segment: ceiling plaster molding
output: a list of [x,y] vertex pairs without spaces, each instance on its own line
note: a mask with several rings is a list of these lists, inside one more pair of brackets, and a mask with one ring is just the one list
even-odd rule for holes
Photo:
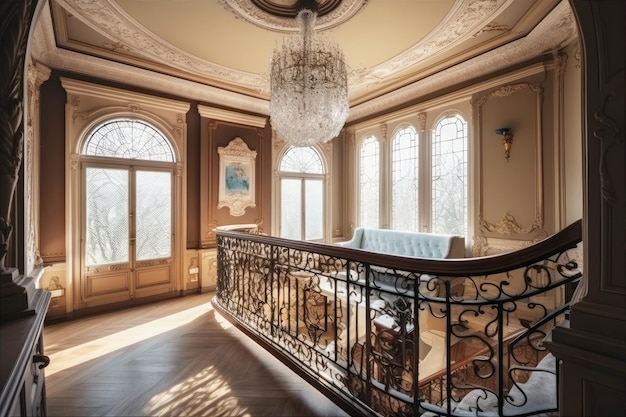
[[186,52],[158,37],[134,19],[119,6],[115,0],[57,0],[57,3],[83,23],[107,38],[119,48],[125,49],[142,55],[147,58],[168,66],[182,69],[195,74],[240,85],[244,85],[254,91],[260,91],[259,86],[263,83],[261,75],[236,70],[209,62]]
[[360,131],[370,129],[383,123],[394,123],[405,119],[421,112],[425,112],[433,108],[452,103],[462,102],[466,102],[471,99],[472,95],[494,88],[498,88],[505,84],[515,83],[538,74],[545,74],[546,69],[551,63],[537,63],[497,77],[476,85],[472,85],[461,90],[457,90],[452,93],[412,105],[393,112],[380,115],[352,125],[356,129]]
[[[299,28],[297,21],[293,18],[280,17],[267,12],[254,5],[251,0],[217,0],[219,4],[236,18],[244,20],[266,30],[283,33],[297,32]],[[343,0],[336,8],[328,13],[321,16],[317,16],[315,23],[315,27],[318,31],[331,29],[344,23],[353,17],[367,5],[368,0]]]
[[262,115],[269,115],[269,105],[268,101],[240,94],[199,83],[138,68],[115,62],[62,49],[57,48],[54,40],[52,20],[48,9],[44,9],[40,15],[34,31],[31,46],[31,54],[34,60],[55,69],[92,76],[96,74],[103,79],[144,88],[169,94],[175,91],[178,96],[203,102],[214,103]]
[[51,49],[56,49],[56,44],[53,26],[49,4],[46,0],[43,5],[36,22],[33,27],[33,32],[29,46],[29,53],[31,57],[38,57]]
[[557,49],[576,39],[576,26],[572,12],[567,0],[562,0],[529,35],[460,64],[410,84],[395,91],[350,108],[350,113],[347,122],[363,119],[369,115],[392,108],[424,95],[456,84],[469,78],[473,78],[489,74],[525,61],[536,56],[538,51],[547,52]]
[[[391,92],[350,108],[348,122],[360,120],[390,108],[398,106],[421,96],[468,79],[468,73],[474,78],[521,62],[537,55],[537,51],[550,51],[565,44],[576,37],[576,26],[567,0],[563,0],[551,12],[529,35],[502,47]],[[48,6],[39,16],[41,28],[36,27],[31,49],[33,56],[40,62],[51,67],[90,75],[97,74],[104,79],[142,87],[167,93],[174,91],[182,97],[210,103],[219,103],[224,106],[263,115],[269,115],[269,101],[252,97],[199,83],[97,58],[57,48],[54,39],[52,23]],[[73,2],[92,3],[96,0],[68,0]],[[258,76],[256,87],[267,84]],[[99,6],[112,0],[97,1]],[[237,71],[228,71],[231,75]]]
[[[240,85],[265,95],[269,93],[269,80],[267,74],[254,74],[214,64],[186,52],[156,36],[129,15],[113,0],[56,0],[60,5],[89,27],[111,40],[111,45],[140,54],[156,62],[214,80]],[[407,50],[389,60],[369,69],[354,68],[350,70],[348,83],[350,88],[358,89],[364,86],[376,85],[393,77],[424,60],[431,58],[439,50],[453,47],[470,38],[476,37],[478,33],[485,33],[490,24],[489,19],[507,4],[507,0],[457,0],[446,16],[430,34]],[[254,20],[246,19],[256,25],[272,30],[268,25],[294,25],[294,20],[281,18],[262,11],[252,4],[250,0],[219,0],[220,4],[235,15],[241,17],[256,14]],[[368,1],[358,0],[344,0],[336,10],[319,19],[334,19],[336,13],[347,16],[351,12],[350,18],[366,5]],[[338,20],[335,24],[344,23]]]
[[422,61],[430,58],[438,51],[454,47],[469,39],[474,37],[490,25],[490,20],[501,8],[505,6],[508,0],[458,0],[434,30],[421,40],[405,51],[385,62],[369,69],[354,70],[351,74],[351,84],[369,85],[378,83],[413,66]]

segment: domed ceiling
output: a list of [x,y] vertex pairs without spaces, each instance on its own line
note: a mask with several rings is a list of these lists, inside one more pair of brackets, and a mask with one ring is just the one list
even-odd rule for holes
[[[34,58],[50,67],[108,78],[106,67],[117,67],[116,73],[142,74],[147,81],[154,73],[161,76],[159,83],[145,81],[146,87],[167,90],[169,81],[186,82],[213,93],[219,98],[225,93],[234,94],[241,103],[248,101],[250,111],[266,114],[269,91],[268,67],[272,51],[284,36],[296,30],[294,0],[51,0],[36,22]],[[450,83],[479,76],[478,67],[464,66],[478,56],[493,54],[489,70],[548,52],[571,38],[574,26],[566,0],[318,0],[319,13],[316,23],[317,30],[335,39],[343,50],[350,71],[348,83],[351,109],[456,68],[456,80],[445,81]]]

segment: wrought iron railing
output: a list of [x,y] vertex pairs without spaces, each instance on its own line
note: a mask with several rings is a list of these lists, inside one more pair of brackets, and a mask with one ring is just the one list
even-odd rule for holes
[[558,368],[543,343],[553,327],[560,324],[568,313],[571,295],[582,276],[573,250],[581,240],[581,221],[545,240],[515,252],[480,258],[456,260],[419,259],[376,254],[356,249],[297,241],[227,230],[217,230],[218,260],[218,282],[214,304],[227,316],[276,355],[340,404],[354,413],[385,416],[470,415],[487,412],[499,415],[527,415],[558,410]]

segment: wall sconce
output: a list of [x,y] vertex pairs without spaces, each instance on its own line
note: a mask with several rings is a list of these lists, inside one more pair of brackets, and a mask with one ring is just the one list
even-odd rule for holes
[[509,128],[500,128],[495,130],[495,133],[502,136],[502,141],[505,153],[505,158],[507,162],[510,156],[510,152],[513,140],[513,134],[511,133]]

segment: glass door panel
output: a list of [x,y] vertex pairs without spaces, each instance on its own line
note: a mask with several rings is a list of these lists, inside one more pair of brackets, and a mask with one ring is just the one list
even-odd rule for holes
[[305,179],[305,240],[323,240],[324,235],[323,230],[323,184],[322,180]]
[[172,256],[172,176],[171,172],[137,170],[136,174],[135,189],[135,199],[136,213],[135,217],[136,239],[136,260],[140,261],[161,258],[168,258]]
[[292,239],[301,239],[302,229],[302,188],[300,179],[281,179],[281,210],[280,233],[280,237]]
[[86,266],[129,263],[129,202],[128,198],[129,182],[128,170],[125,169],[86,167],[86,191],[85,208],[86,212],[85,233],[85,262]]

